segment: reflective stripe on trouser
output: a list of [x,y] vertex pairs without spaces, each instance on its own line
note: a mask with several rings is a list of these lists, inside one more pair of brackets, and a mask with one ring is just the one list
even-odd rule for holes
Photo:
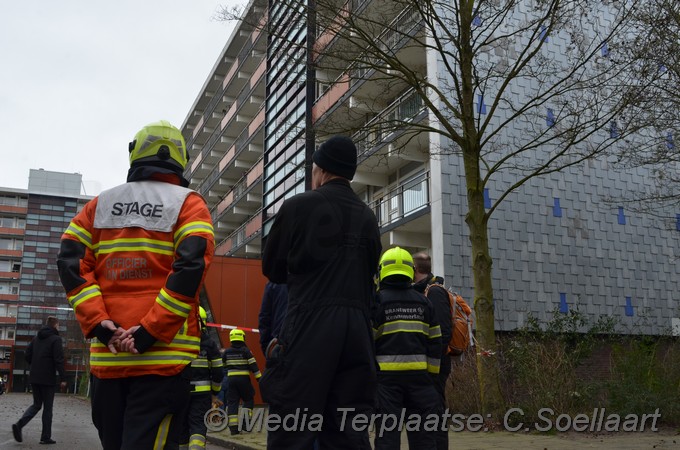
[[206,437],[202,435],[198,434],[191,436],[188,448],[190,450],[198,450],[205,449],[206,447]]
[[102,379],[92,376],[92,420],[98,431],[103,449],[139,448],[154,449],[160,444],[170,448],[177,447],[180,442],[180,431],[184,412],[190,398],[189,383],[185,371],[173,376],[148,375],[137,377]]
[[212,396],[210,392],[204,392],[196,393],[192,393],[185,417],[182,424],[181,439],[181,443],[190,447],[192,439],[197,436],[206,436],[207,432],[207,428],[205,418],[206,413],[212,408]]

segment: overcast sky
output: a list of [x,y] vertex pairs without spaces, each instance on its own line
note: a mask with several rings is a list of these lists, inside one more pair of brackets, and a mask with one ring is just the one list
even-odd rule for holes
[[87,195],[93,195],[124,182],[128,167],[127,146],[140,127],[163,118],[180,128],[235,24],[212,20],[219,5],[228,6],[245,3],[237,0],[45,0],[39,1],[19,0],[3,2],[0,23],[0,151],[1,156],[0,187],[27,189],[30,168],[81,174]]

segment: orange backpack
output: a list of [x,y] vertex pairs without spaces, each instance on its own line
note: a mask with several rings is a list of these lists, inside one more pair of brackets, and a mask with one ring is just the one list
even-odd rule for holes
[[432,286],[440,287],[447,292],[449,299],[450,307],[452,314],[452,331],[451,338],[448,344],[448,354],[456,356],[462,354],[470,347],[472,340],[472,329],[473,321],[472,310],[465,300],[458,293],[452,292],[439,283],[434,283],[427,285],[424,293],[426,297],[429,290]]

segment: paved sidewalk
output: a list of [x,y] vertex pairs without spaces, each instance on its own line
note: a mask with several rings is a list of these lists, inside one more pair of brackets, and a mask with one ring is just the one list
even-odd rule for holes
[[[656,432],[629,432],[590,434],[573,432],[550,434],[499,431],[493,432],[449,432],[450,449],[474,450],[479,449],[518,450],[544,449],[549,450],[597,449],[612,450],[641,450],[680,449],[680,430],[662,429]],[[208,442],[230,449],[239,450],[266,450],[266,431],[247,433],[243,432],[232,437],[227,429],[219,432],[208,432]],[[408,449],[404,432],[402,433],[402,449]]]

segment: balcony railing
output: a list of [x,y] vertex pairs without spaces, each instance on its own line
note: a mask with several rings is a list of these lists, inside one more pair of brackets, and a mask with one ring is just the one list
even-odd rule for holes
[[374,212],[378,221],[379,226],[383,227],[395,222],[423,209],[429,205],[429,172],[424,172],[396,187],[380,198],[373,201],[369,205]]
[[[412,35],[417,28],[423,24],[422,18],[415,7],[411,6],[402,11],[376,39],[376,42],[381,42],[380,50],[385,53],[394,53],[403,46],[408,36]],[[367,78],[369,73],[377,67],[384,66],[384,62],[380,59],[365,53],[357,58],[357,60],[350,68],[350,77],[352,85]]]
[[387,138],[393,132],[403,128],[403,123],[412,120],[424,110],[424,105],[422,97],[413,89],[410,89],[363,126],[360,131],[356,132],[352,137],[357,147],[360,159],[372,149]]

